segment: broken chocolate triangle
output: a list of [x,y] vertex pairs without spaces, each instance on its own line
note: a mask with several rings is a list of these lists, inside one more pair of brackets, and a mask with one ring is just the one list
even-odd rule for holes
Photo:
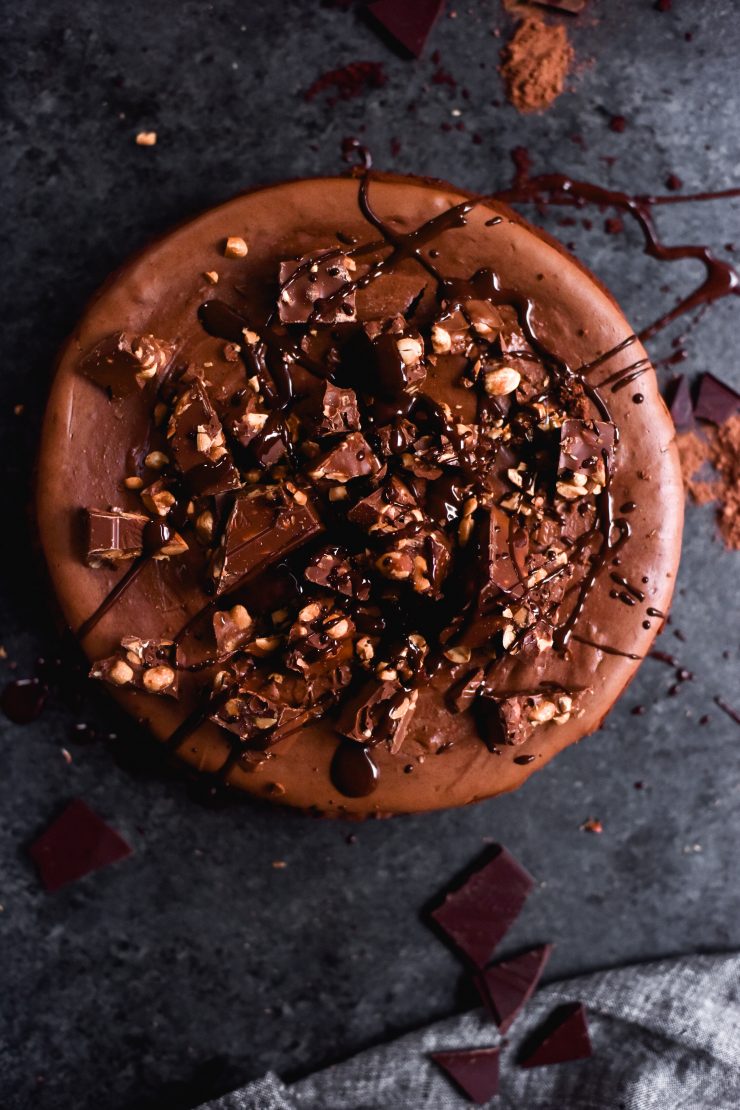
[[477,976],[475,982],[482,999],[502,1033],[506,1032],[534,992],[553,949],[553,945],[547,944],[530,950],[485,970]]
[[575,1002],[558,1007],[540,1030],[535,1042],[536,1046],[521,1062],[521,1066],[527,1068],[565,1063],[590,1057],[592,1053],[586,1018],[586,1012],[582,1003]]
[[92,872],[129,856],[132,852],[131,846],[80,799],[74,799],[30,847],[29,853],[37,868],[43,885],[50,891],[54,891],[87,875]]
[[413,57],[419,57],[433,26],[444,7],[444,0],[405,0],[404,4],[395,0],[377,0],[368,6],[367,10],[372,19],[393,39],[396,44]]
[[694,414],[689,381],[685,375],[681,375],[669,382],[666,392],[666,398],[669,410],[675,426],[678,431],[684,431],[694,426]]
[[450,938],[457,948],[479,968],[484,967],[495,948],[519,914],[534,884],[534,880],[517,862],[505,848],[500,848],[494,858],[476,872],[458,889],[447,895],[442,905],[432,912],[432,917]]
[[740,410],[740,394],[712,374],[707,372],[701,375],[693,414],[699,419],[720,425]]
[[500,1048],[482,1048],[480,1049],[448,1051],[431,1054],[431,1059],[448,1075],[470,1100],[477,1104],[485,1104],[498,1093]]

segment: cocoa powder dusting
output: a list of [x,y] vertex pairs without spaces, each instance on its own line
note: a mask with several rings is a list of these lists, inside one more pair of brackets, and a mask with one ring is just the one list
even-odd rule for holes
[[525,113],[545,110],[563,91],[566,78],[574,57],[565,26],[549,24],[539,18],[529,17],[520,22],[512,39],[502,51],[502,62],[500,70],[510,102],[521,112]]
[[[693,432],[688,432],[678,436],[677,441],[684,480],[688,493],[695,502],[703,504],[714,500],[718,502],[717,521],[721,537],[728,548],[740,551],[740,414],[735,414],[717,429],[708,431],[706,439]],[[716,475],[713,480],[696,477],[707,464],[711,464]]]

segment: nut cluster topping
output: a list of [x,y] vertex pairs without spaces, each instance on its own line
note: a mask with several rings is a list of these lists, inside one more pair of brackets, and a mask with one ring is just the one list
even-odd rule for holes
[[[176,596],[178,580],[201,585],[203,607],[172,640],[126,637],[91,673],[116,687],[193,700],[237,743],[242,767],[259,768],[275,746],[319,717],[347,741],[396,753],[409,743],[422,690],[433,681],[453,714],[470,713],[486,746],[520,745],[544,728],[562,726],[580,712],[577,694],[544,680],[575,592],[586,581],[599,521],[599,498],[607,486],[618,445],[615,427],[596,417],[582,387],[538,349],[519,310],[500,301],[486,275],[440,283],[436,303],[424,290],[405,311],[366,318],[362,292],[375,276],[373,260],[331,242],[277,266],[274,311],[260,320],[243,313],[231,278],[212,270],[206,276],[225,299],[205,301],[198,314],[215,353],[198,362],[176,356],[176,343],[119,332],[100,341],[81,361],[80,370],[123,406],[132,390],[151,390],[151,419],[146,442],[132,450],[129,472],[120,476],[122,505],[88,509],[86,559],[92,569],[127,562],[134,571],[153,557]],[[251,262],[244,238],[230,235],[222,245],[236,275]]]

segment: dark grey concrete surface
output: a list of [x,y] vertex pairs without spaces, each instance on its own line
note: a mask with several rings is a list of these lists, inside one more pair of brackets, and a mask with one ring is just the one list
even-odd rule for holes
[[[672,953],[740,946],[740,729],[711,702],[717,693],[738,704],[738,556],[721,549],[709,509],[689,509],[683,564],[671,624],[660,642],[697,675],[670,698],[671,670],[650,660],[600,733],[559,758],[516,795],[466,810],[350,827],[245,803],[214,810],[197,803],[183,783],[158,770],[132,770],[128,754],[147,751],[146,740],[94,694],[73,710],[56,701],[33,726],[2,725],[0,920],[0,1105],[16,1110],[185,1109],[268,1068],[293,1076],[471,1003],[453,958],[421,922],[420,907],[490,840],[505,842],[540,882],[505,948],[554,939],[551,977]],[[0,377],[5,508],[0,638],[19,674],[31,673],[37,654],[49,651],[52,613],[34,564],[25,517],[37,429],[55,348],[108,271],[153,234],[246,186],[293,175],[341,171],[340,139],[360,134],[381,168],[430,173],[482,191],[509,181],[511,147],[526,144],[538,170],[557,169],[637,191],[659,190],[669,171],[679,174],[688,190],[726,187],[740,180],[740,14],[735,0],[695,0],[659,14],[650,0],[592,1],[585,16],[569,24],[579,60],[568,91],[546,115],[523,119],[504,103],[495,65],[507,21],[494,1],[459,5],[436,29],[425,60],[415,64],[395,57],[353,13],[310,2],[232,3],[67,0],[6,3],[2,14],[4,110],[2,163],[8,172],[2,206],[2,373]],[[132,842],[134,857],[53,896],[43,892],[23,848],[72,796],[82,796]],[[612,288],[636,325],[645,324],[698,276],[692,264],[661,267],[643,257],[636,233],[606,237],[597,211],[591,233],[549,223]],[[688,339],[688,373],[711,370],[740,384],[740,302],[711,309]],[[740,203],[679,206],[659,213],[667,240],[740,244]],[[357,59],[382,61],[388,84],[333,108],[301,94],[326,69]],[[81,720],[119,730],[118,744],[73,744],[69,732]],[[432,83],[434,47],[458,88]],[[133,143],[139,129],[157,129],[160,142],[148,150]],[[589,815],[603,820],[601,837],[578,830]],[[621,135],[607,127],[613,113],[628,119]],[[668,334],[652,345],[656,358],[670,350]]]

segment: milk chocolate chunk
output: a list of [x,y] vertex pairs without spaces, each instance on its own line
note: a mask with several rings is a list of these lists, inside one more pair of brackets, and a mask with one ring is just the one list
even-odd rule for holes
[[339,732],[349,739],[365,745],[386,744],[392,755],[401,749],[412,720],[418,698],[418,691],[400,689],[395,682],[373,682],[369,684],[355,697],[344,704],[336,727]]
[[371,346],[370,372],[364,384],[370,394],[393,400],[405,392],[409,394],[417,391],[426,378],[426,366],[424,362],[425,348],[424,341],[420,333],[408,324],[402,315],[387,321],[370,321],[364,325],[364,331]]
[[351,557],[335,546],[317,553],[307,565],[304,574],[308,581],[360,601],[368,601],[371,593],[371,583],[363,568],[365,561],[356,556]]
[[482,530],[483,586],[482,599],[485,600],[502,592],[509,593],[522,584],[527,575],[526,562],[529,544],[528,534],[523,528],[519,527],[514,519],[493,505],[483,517]]
[[407,487],[400,479],[392,475],[379,489],[356,503],[348,513],[348,519],[370,534],[396,532],[415,522],[424,521],[424,514],[420,509],[416,500]]
[[306,419],[314,432],[319,436],[330,435],[339,435],[360,430],[361,422],[355,390],[340,388],[326,381],[308,401],[304,410]]
[[252,744],[255,748],[265,750],[299,729],[310,717],[308,710],[292,704],[284,699],[279,675],[266,678],[258,673],[246,676],[228,692],[229,697],[220,697],[209,719],[240,738],[242,742]]
[[540,694],[514,694],[506,696],[497,696],[487,692],[476,699],[475,708],[476,723],[481,737],[489,747],[499,744],[518,746],[530,738],[535,728],[546,723],[564,724],[569,718],[573,710],[573,697],[561,690]]
[[144,388],[150,381],[161,376],[171,361],[174,353],[174,346],[151,335],[135,335],[120,331],[107,336],[85,355],[79,364],[80,372],[98,385],[108,390],[113,398],[119,399]]
[[600,491],[606,481],[606,467],[611,467],[614,455],[616,430],[613,424],[595,420],[566,419],[561,428],[557,491],[569,500]]
[[424,524],[408,536],[403,532],[391,539],[383,553],[376,558],[375,565],[382,575],[392,581],[407,581],[415,592],[437,598],[451,565],[451,542],[442,530]]
[[467,672],[453,683],[448,689],[445,695],[445,701],[450,712],[459,713],[467,711],[473,703],[483,683],[485,672],[483,668],[475,668]]
[[243,447],[247,447],[263,433],[269,415],[264,409],[256,393],[250,390],[248,394],[239,405],[237,411],[225,418],[224,425],[230,436]]
[[573,1002],[556,1008],[538,1032],[538,1036],[534,1040],[534,1046],[521,1062],[521,1067],[528,1068],[566,1063],[590,1057],[593,1053],[589,1035],[585,1008],[581,1002]]
[[459,950],[480,969],[487,964],[493,951],[516,919],[534,885],[534,881],[505,848],[499,847],[491,860],[478,870],[458,889],[447,895],[443,904],[431,913],[433,918]]
[[480,972],[475,979],[476,986],[484,1003],[502,1033],[507,1031],[536,989],[553,949],[553,944],[547,944],[532,949],[510,959],[498,963]]
[[225,443],[225,437],[221,423],[201,381],[197,379],[186,386],[176,398],[166,433],[170,450],[175,463],[185,478],[193,493],[197,495],[210,495],[238,488],[242,484]]
[[324,527],[307,492],[299,491],[294,495],[281,486],[259,487],[237,496],[227,521],[221,543],[212,561],[211,574],[216,583],[216,593],[221,594],[235,587],[239,582],[263,570],[322,531]]
[[122,637],[119,648],[112,656],[95,662],[90,672],[91,677],[102,680],[118,688],[133,688],[153,694],[165,695],[178,698],[178,672],[174,665],[174,645],[172,641],[160,640],[148,640],[132,636]]
[[29,848],[29,853],[37,868],[45,889],[53,892],[93,872],[127,857],[133,852],[127,842],[81,799],[74,799]]
[[228,610],[224,610],[214,613],[212,621],[214,635],[216,642],[218,658],[223,659],[229,656],[247,644],[254,631],[254,622],[247,609],[242,605],[237,604]]
[[313,480],[325,479],[344,484],[356,478],[377,474],[382,466],[362,434],[358,432],[352,432],[312,462],[311,468],[307,472]]
[[332,600],[323,598],[310,601],[301,608],[288,634],[288,650],[286,656],[286,666],[304,675],[309,675],[332,671],[353,658],[353,637],[355,633],[355,625],[351,618],[335,608]]
[[391,424],[387,424],[378,428],[375,434],[380,454],[385,458],[400,454],[408,449],[418,437],[418,430],[415,425],[405,418],[398,418]]
[[351,274],[355,267],[354,260],[335,250],[324,250],[299,258],[281,262],[279,272],[280,290],[278,298],[279,319],[286,324],[304,324],[310,322],[320,324],[332,324],[353,322],[355,318],[355,294]]
[[150,519],[145,514],[89,509],[85,511],[86,534],[86,561],[90,567],[98,567],[103,563],[117,563],[136,558],[142,554],[144,543],[144,531]]
[[471,1102],[480,1105],[487,1103],[498,1094],[499,1083],[500,1047],[490,1047],[465,1050],[456,1050],[433,1053],[429,1058],[449,1076]]

